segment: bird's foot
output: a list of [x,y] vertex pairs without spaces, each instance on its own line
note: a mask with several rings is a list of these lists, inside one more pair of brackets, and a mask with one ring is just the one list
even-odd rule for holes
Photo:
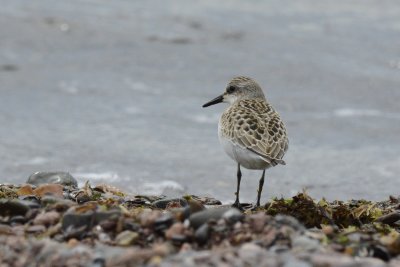
[[242,205],[240,204],[238,200],[237,199],[234,203],[233,205],[232,203],[232,207],[236,208],[242,211],[243,211]]
[[250,210],[252,211],[256,211],[260,210],[261,207],[259,202],[257,202],[257,204]]

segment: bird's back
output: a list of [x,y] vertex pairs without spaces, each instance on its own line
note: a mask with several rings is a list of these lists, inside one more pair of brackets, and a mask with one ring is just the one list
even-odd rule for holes
[[256,155],[267,163],[267,167],[274,166],[279,163],[284,165],[283,157],[288,148],[288,140],[285,126],[279,115],[267,101],[260,98],[258,99],[244,99],[238,101],[225,110],[221,117],[219,125],[219,136],[226,142],[231,142],[233,146],[236,146],[249,152],[249,156]]

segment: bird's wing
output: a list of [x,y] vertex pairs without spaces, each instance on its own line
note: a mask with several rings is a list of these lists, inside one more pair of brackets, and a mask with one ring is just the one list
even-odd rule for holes
[[278,113],[268,104],[262,100],[242,100],[223,115],[226,122],[230,121],[224,128],[226,137],[230,138],[231,142],[256,154],[266,161],[274,165],[286,163],[281,159],[288,148],[288,141],[285,127]]

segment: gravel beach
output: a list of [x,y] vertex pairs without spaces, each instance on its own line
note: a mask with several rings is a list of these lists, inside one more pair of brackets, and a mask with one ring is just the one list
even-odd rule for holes
[[316,266],[320,267],[347,266],[373,267],[400,266],[400,236],[399,232],[400,212],[400,199],[393,197],[381,202],[358,200],[329,202],[323,199],[316,201],[303,192],[286,199],[275,199],[254,211],[252,204],[243,204],[243,211],[228,206],[213,198],[188,195],[172,199],[160,196],[133,195],[106,184],[91,186],[88,181],[81,189],[74,184],[74,177],[66,173],[35,173],[22,185],[0,185],[0,266],[94,266],[241,266]]

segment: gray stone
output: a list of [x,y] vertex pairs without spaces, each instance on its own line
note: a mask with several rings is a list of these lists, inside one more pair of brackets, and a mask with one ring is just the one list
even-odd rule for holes
[[230,207],[220,207],[216,208],[211,208],[192,214],[189,218],[190,224],[193,228],[197,229],[198,228],[203,224],[209,221],[210,220],[217,220],[221,218],[228,210],[233,209]]
[[26,214],[30,209],[29,202],[21,200],[12,200],[0,199],[0,215],[3,216],[16,216],[18,215],[25,216]]
[[132,244],[139,238],[139,233],[127,230],[118,234],[115,239],[116,244],[120,246],[128,246]]
[[121,212],[118,210],[102,211],[98,211],[94,212],[91,210],[84,213],[66,212],[62,219],[62,228],[65,232],[69,228],[75,228],[86,227],[86,228],[94,226],[105,220],[114,218],[120,216]]
[[210,228],[208,224],[202,224],[195,232],[195,238],[196,242],[200,245],[202,245],[206,244],[209,238],[210,232]]
[[173,223],[174,219],[171,213],[166,213],[161,216],[162,217],[157,218],[154,222],[154,229],[157,231],[162,231],[168,229]]
[[275,220],[278,224],[282,225],[286,225],[291,227],[297,231],[304,231],[306,228],[295,218],[291,216],[283,215],[277,215],[276,217],[275,215]]
[[299,235],[301,236],[295,236],[292,240],[292,248],[294,252],[313,252],[319,250],[321,247],[322,246],[319,241],[311,238],[304,235]]
[[61,184],[61,185],[77,187],[78,186],[77,181],[73,176],[66,172],[36,172],[31,175],[30,176],[27,181],[28,184],[36,185],[47,184]]
[[244,218],[244,214],[239,210],[235,208],[232,208],[228,210],[222,215],[223,220],[224,218],[228,224],[232,225],[239,221],[242,221]]

